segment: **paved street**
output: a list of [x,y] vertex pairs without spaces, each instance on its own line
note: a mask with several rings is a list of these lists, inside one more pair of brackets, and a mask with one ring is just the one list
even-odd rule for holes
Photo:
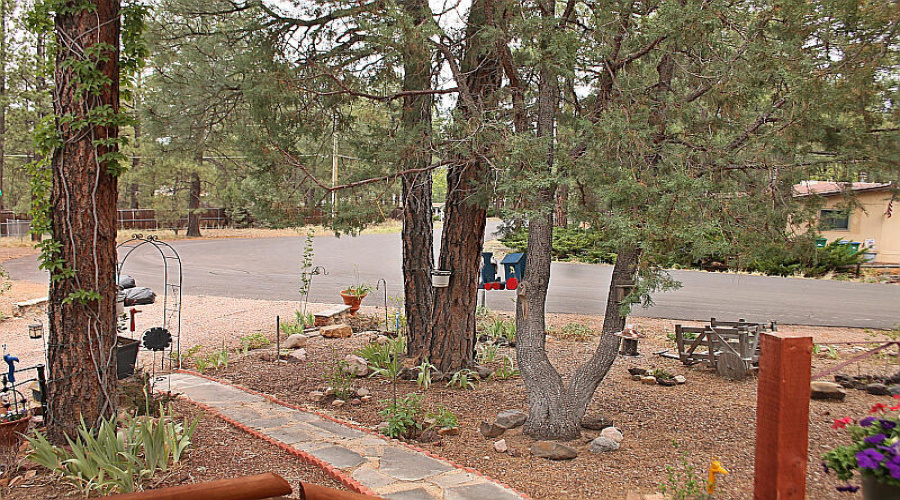
[[[634,315],[689,320],[707,320],[711,317],[756,320],[774,320],[784,324],[888,328],[900,323],[900,286],[690,271],[673,271],[672,275],[684,284],[681,290],[657,294],[650,309],[635,308]],[[299,270],[303,240],[300,236],[283,238],[182,240],[173,243],[184,263],[184,294],[205,295],[274,300],[298,300]],[[340,302],[339,291],[359,280],[374,285],[383,277],[387,282],[388,298],[402,295],[400,234],[350,236],[315,238],[315,264],[324,266],[329,274],[313,277],[310,297],[311,302]],[[612,266],[554,263],[548,298],[548,311],[560,313],[603,314]],[[129,257],[122,272],[135,277],[139,285],[161,290],[162,263],[158,254],[147,245]],[[14,279],[47,280],[46,275],[38,270],[35,257],[7,261],[4,266]],[[488,291],[487,306],[499,310],[513,310],[514,291]],[[384,300],[380,290],[372,292],[365,302]]]

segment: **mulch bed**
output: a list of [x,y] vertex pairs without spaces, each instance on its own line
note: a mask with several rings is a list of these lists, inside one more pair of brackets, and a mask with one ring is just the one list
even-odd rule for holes
[[[681,467],[683,455],[704,477],[711,460],[718,459],[731,474],[719,480],[716,499],[740,499],[752,497],[757,383],[754,375],[742,381],[728,381],[705,369],[684,367],[677,361],[656,357],[650,353],[673,346],[664,334],[673,330],[671,321],[636,319],[638,329],[651,335],[640,343],[643,356],[635,360],[620,357],[598,389],[587,414],[611,419],[626,435],[619,451],[597,455],[588,452],[588,444],[600,432],[585,430],[582,438],[571,443],[580,454],[572,461],[554,462],[531,456],[527,449],[533,441],[518,428],[502,435],[517,456],[494,452],[493,441],[480,436],[477,425],[505,409],[528,409],[522,379],[482,382],[473,390],[450,389],[439,383],[424,391],[413,382],[398,382],[397,393],[422,393],[426,410],[444,406],[457,414],[461,434],[443,437],[439,442],[416,444],[459,464],[476,469],[537,499],[623,498],[628,491],[652,492],[668,478],[667,466]],[[263,360],[258,351],[233,361],[226,369],[210,375],[374,429],[383,420],[378,413],[392,396],[392,384],[383,378],[359,378],[354,386],[370,389],[374,400],[359,406],[332,407],[328,400],[316,404],[308,394],[327,385],[322,376],[336,359],[365,345],[369,339],[357,336],[349,339],[311,339],[306,349],[309,358],[304,362],[278,363]],[[846,439],[845,432],[830,428],[834,419],[846,416],[861,418],[874,403],[891,401],[887,398],[849,390],[845,402],[810,402],[810,443],[807,497],[818,499],[844,498],[834,489],[836,478],[824,474],[819,464],[821,454]],[[597,341],[581,342],[550,337],[547,343],[550,359],[565,377],[593,353]],[[687,377],[688,384],[674,387],[647,386],[631,380],[627,370],[630,366],[659,367]],[[864,331],[843,329],[816,329],[814,333],[825,341],[866,338]],[[893,373],[897,368],[896,358],[885,358],[867,363],[862,370],[867,373]],[[854,355],[849,348],[840,348],[837,360],[814,356],[813,372]],[[557,314],[550,322],[559,325],[576,320],[598,328],[591,318]],[[515,355],[512,349],[501,348],[501,354]],[[856,368],[850,367],[846,371],[855,375]]]
[[[302,462],[298,458],[272,445],[233,427],[216,417],[206,413],[193,404],[176,400],[172,405],[174,412],[190,420],[199,417],[200,421],[193,437],[193,450],[181,464],[153,484],[147,485],[148,489],[173,486],[273,472],[285,478],[296,491],[290,498],[299,498],[297,484],[302,481],[338,489],[347,490],[317,467]],[[0,487],[0,499],[23,500],[66,498],[81,498],[80,493],[73,487],[65,483],[42,467],[21,458],[15,458],[6,453],[0,460],[0,481],[8,485],[4,479],[12,480],[14,487]],[[9,470],[10,463],[20,465]]]

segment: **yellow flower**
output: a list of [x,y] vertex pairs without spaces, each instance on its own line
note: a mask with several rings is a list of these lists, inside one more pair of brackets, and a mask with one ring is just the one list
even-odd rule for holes
[[722,467],[721,462],[717,460],[713,460],[710,466],[707,485],[707,493],[711,495],[715,492],[716,479],[716,474],[720,474],[727,475],[728,471]]

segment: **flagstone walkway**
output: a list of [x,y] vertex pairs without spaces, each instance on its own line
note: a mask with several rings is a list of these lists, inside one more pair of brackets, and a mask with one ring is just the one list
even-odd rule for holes
[[188,373],[175,373],[157,384],[158,390],[171,390],[185,398],[210,408],[227,419],[267,437],[283,447],[294,449],[300,456],[323,462],[346,484],[358,483],[362,493],[373,493],[386,499],[405,500],[521,500],[527,497],[489,479],[404,445],[315,414],[279,404],[263,396]]

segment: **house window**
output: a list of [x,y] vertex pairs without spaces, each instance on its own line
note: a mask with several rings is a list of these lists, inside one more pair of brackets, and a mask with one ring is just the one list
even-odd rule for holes
[[819,226],[819,230],[849,230],[849,211],[845,210],[840,210],[824,209],[820,211]]

